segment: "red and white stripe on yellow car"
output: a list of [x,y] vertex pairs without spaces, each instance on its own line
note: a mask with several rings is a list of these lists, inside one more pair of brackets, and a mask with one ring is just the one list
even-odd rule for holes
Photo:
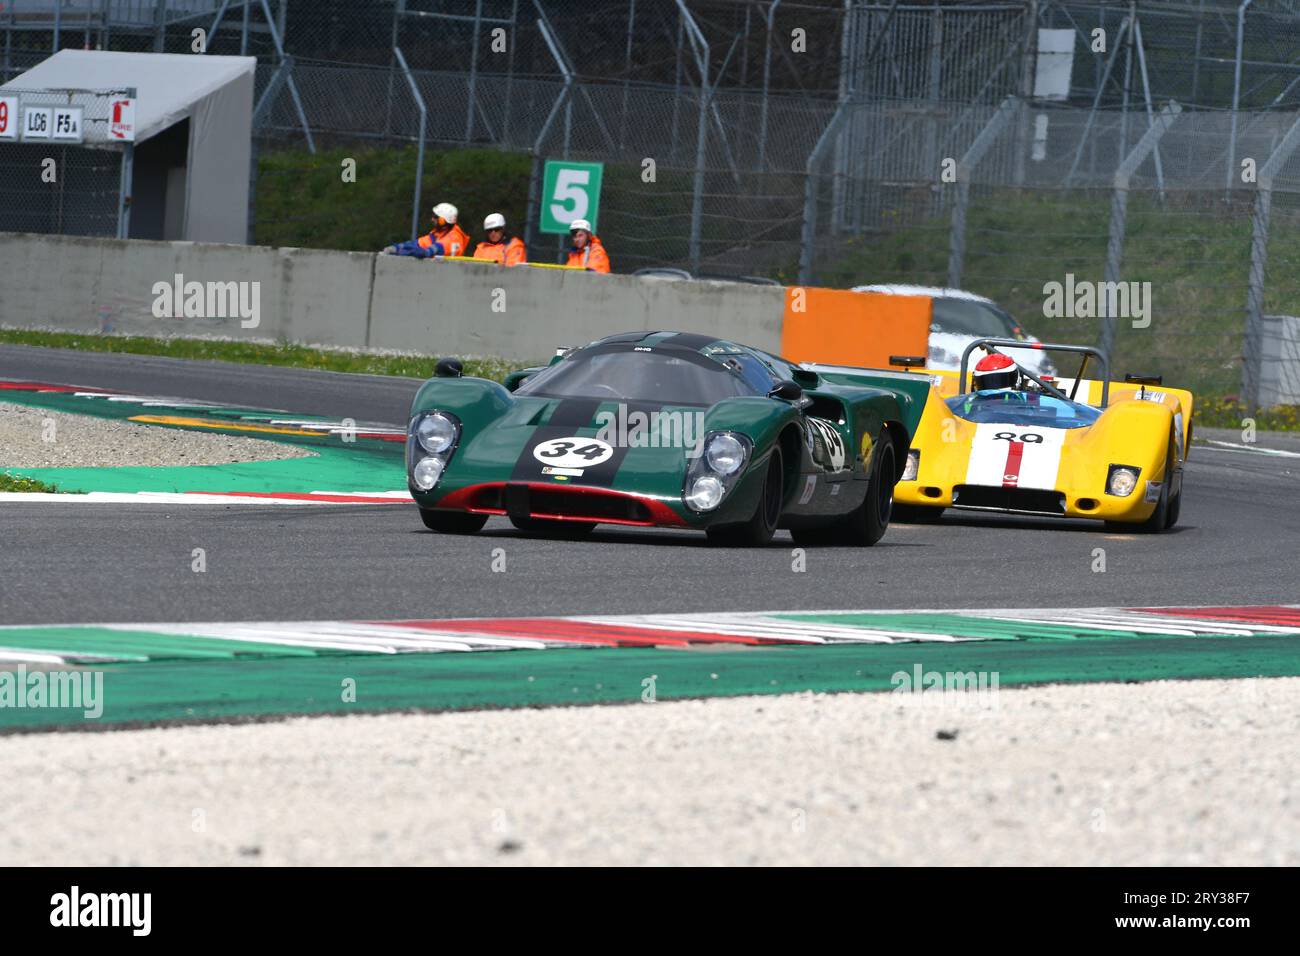
[[1010,488],[1055,489],[1065,437],[1065,430],[1021,425],[986,423],[976,425],[976,433],[971,443],[965,484]]

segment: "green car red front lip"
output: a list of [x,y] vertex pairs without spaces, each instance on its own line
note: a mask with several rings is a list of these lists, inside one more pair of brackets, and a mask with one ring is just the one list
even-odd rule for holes
[[597,487],[556,485],[540,482],[488,482],[475,484],[450,492],[437,502],[436,509],[461,511],[478,514],[503,515],[514,513],[507,505],[508,494],[518,494],[527,504],[526,516],[531,518],[568,521],[585,521],[641,527],[665,526],[686,528],[687,522],[665,502],[655,498]]

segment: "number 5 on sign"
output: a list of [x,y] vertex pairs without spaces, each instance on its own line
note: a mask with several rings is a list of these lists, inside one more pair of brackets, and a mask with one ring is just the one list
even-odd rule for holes
[[559,234],[567,233],[571,222],[577,219],[587,219],[596,230],[601,185],[603,176],[603,164],[560,160],[547,160],[544,169],[543,188],[539,229],[542,233]]

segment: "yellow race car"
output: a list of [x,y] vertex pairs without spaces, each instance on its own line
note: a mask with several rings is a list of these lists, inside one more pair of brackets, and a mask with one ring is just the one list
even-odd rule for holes
[[[911,370],[924,359],[890,358],[908,370],[892,373],[900,376],[929,375],[932,384],[923,415],[894,494],[896,521],[935,520],[946,508],[1097,520],[1128,530],[1156,533],[1174,527],[1180,513],[1183,469],[1191,439],[1193,395],[1188,391],[1162,387],[1159,377],[1129,375],[1123,383],[1110,381],[1106,357],[1094,348],[978,338],[964,350],[959,372]],[[1003,350],[1031,349],[1082,356],[1076,378],[1041,377],[1006,360],[988,362]],[[984,389],[967,377],[971,356],[977,348],[987,353],[977,369],[989,364],[1015,368],[1015,386]],[[809,365],[826,377],[835,366]],[[1084,377],[1092,365],[1097,378]]]

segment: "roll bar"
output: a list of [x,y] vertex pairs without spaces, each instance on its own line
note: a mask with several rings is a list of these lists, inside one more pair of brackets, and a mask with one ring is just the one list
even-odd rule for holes
[[[999,347],[1029,350],[1080,354],[1085,356],[1080,368],[1081,374],[1090,357],[1096,359],[1101,369],[1102,394],[1100,408],[1108,406],[1109,386],[1109,364],[1105,355],[1094,347],[1085,346],[1033,343],[1013,339],[979,338],[971,342],[963,352],[960,365],[959,394],[967,394],[967,372],[969,357],[976,348],[983,348],[990,353],[999,353]],[[1072,400],[1057,388],[1043,381],[1037,376],[1022,367],[1021,372],[1049,393],[1064,400]]]

